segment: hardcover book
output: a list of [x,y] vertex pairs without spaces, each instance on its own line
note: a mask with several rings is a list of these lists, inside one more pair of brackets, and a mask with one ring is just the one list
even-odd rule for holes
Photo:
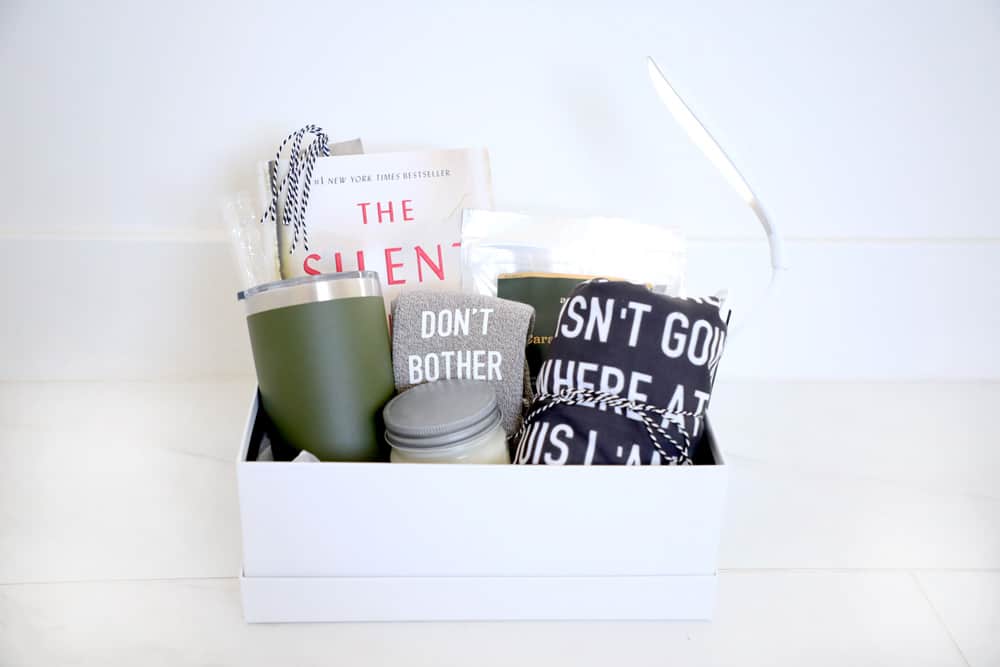
[[466,208],[492,208],[493,202],[489,158],[485,148],[430,151],[344,155],[317,159],[310,183],[309,203],[304,224],[297,234],[294,225],[277,224],[279,266],[282,279],[306,275],[359,270],[376,271],[380,277],[387,313],[393,297],[405,289],[461,290],[461,235],[462,211]]

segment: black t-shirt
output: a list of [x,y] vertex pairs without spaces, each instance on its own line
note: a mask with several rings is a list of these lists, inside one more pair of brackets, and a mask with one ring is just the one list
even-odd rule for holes
[[718,298],[677,298],[653,293],[641,285],[598,280],[581,283],[564,302],[548,357],[539,371],[535,396],[516,450],[515,464],[690,464],[705,430],[704,418],[727,333]]

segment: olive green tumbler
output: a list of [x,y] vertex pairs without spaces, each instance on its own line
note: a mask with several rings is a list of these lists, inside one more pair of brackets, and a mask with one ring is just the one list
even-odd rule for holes
[[390,340],[377,272],[365,271],[302,277],[260,285],[239,294],[246,307],[248,327],[262,404],[281,437],[290,445],[310,452],[323,461],[371,461],[388,459],[388,449],[384,443],[381,410],[394,393]]

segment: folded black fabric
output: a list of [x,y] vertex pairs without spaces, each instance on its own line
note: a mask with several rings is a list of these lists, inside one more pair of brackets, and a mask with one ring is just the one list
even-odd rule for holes
[[514,462],[520,464],[691,464],[702,439],[713,383],[726,340],[727,328],[719,297],[677,298],[653,293],[641,285],[600,280],[583,283],[572,292],[563,306],[548,357],[539,371],[535,397],[520,436]]

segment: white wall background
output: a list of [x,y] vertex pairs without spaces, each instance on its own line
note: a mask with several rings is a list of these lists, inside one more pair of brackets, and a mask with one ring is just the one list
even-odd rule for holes
[[4,279],[0,378],[184,377],[249,373],[249,358],[216,204],[225,193],[253,186],[254,167],[290,129],[315,121],[338,138],[363,137],[369,150],[477,145],[490,147],[498,207],[543,212],[626,215],[681,228],[691,239],[691,284],[754,295],[766,278],[766,253],[751,215],[662,109],[647,80],[643,58],[652,55],[745,174],[788,238],[791,272],[757,324],[731,343],[723,373],[730,378],[999,378],[997,293],[1000,288],[1000,225],[996,157],[1000,152],[1000,5],[994,0],[922,2],[699,2],[333,2],[255,6],[251,3],[50,3],[0,2],[0,278]]

